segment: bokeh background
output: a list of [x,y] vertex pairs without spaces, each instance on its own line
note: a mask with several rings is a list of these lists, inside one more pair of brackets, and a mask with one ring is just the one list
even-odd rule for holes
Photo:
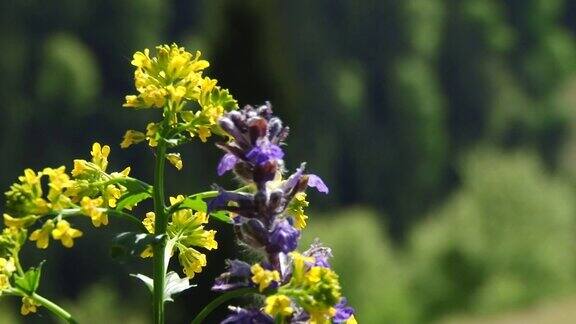
[[[200,49],[212,65],[207,72],[232,92],[242,105],[272,101],[276,111],[293,130],[288,140],[288,165],[293,170],[302,160],[332,188],[330,196],[312,195],[309,227],[302,243],[307,244],[317,237],[334,248],[334,265],[341,274],[344,291],[357,310],[360,323],[573,323],[576,319],[576,25],[576,2],[565,0],[293,0],[289,1],[235,0],[64,0],[51,2],[36,0],[1,0],[0,5],[0,186],[7,189],[25,167],[71,166],[73,158],[87,157],[92,141],[112,144],[111,164],[116,170],[130,164],[136,176],[152,179],[152,153],[143,145],[122,151],[118,146],[125,129],[141,129],[156,113],[122,109],[123,96],[133,92],[131,57],[134,51],[176,41],[190,49]],[[151,273],[151,266],[139,260],[119,264],[109,256],[111,233],[127,228],[121,222],[96,230],[79,221],[86,234],[71,251],[53,243],[49,250],[38,252],[31,244],[24,256],[29,266],[47,258],[40,292],[68,306],[82,323],[148,323],[150,299],[146,288],[127,274],[136,272]],[[220,248],[209,256],[209,267],[195,279],[199,286],[182,294],[168,309],[169,323],[184,323],[214,296],[208,289],[213,278],[223,270],[224,258],[242,254],[234,245],[230,229],[216,224]],[[185,167],[180,173],[170,168],[167,182],[172,194],[204,190],[215,182],[232,186],[230,179],[217,179],[215,169],[220,153],[212,144],[187,146],[183,153]],[[54,320],[45,311],[22,320],[18,314],[18,300],[0,299],[0,323],[50,323]],[[209,322],[217,322],[224,309]]]

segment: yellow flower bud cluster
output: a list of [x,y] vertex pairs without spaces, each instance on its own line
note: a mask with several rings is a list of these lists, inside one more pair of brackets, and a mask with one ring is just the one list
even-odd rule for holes
[[62,218],[62,213],[69,211],[75,211],[91,218],[93,226],[108,225],[107,208],[115,208],[117,201],[127,189],[116,183],[116,179],[127,178],[131,168],[127,168],[121,172],[106,173],[110,151],[110,146],[93,143],[91,153],[92,159],[89,161],[81,159],[74,160],[74,168],[69,175],[64,166],[56,168],[46,168],[38,172],[28,169],[18,178],[19,182],[12,185],[9,191],[5,193],[7,200],[7,211],[4,215],[4,222],[7,227],[17,229],[30,227],[43,217],[51,217],[40,228],[33,231],[30,235],[30,240],[35,241],[37,247],[43,249],[47,248],[51,237],[56,240],[60,240],[65,247],[73,247],[74,239],[82,236],[82,232],[71,227],[70,223]]
[[136,67],[134,74],[135,86],[138,94],[126,96],[126,101],[123,106],[129,108],[143,109],[148,108],[160,108],[164,110],[165,123],[149,123],[146,133],[133,130],[127,131],[120,146],[125,148],[137,143],[147,140],[150,146],[157,146],[158,132],[161,127],[169,127],[179,134],[185,131],[192,137],[198,135],[202,141],[206,140],[217,127],[217,120],[225,111],[237,108],[237,103],[227,90],[219,87],[216,80],[203,76],[203,72],[209,65],[208,61],[201,59],[201,54],[198,50],[193,54],[175,44],[157,46],[153,57],[149,49],[136,52],[131,63]]
[[[168,239],[174,247],[179,253],[178,258],[184,272],[188,278],[193,278],[196,273],[200,273],[202,269],[207,263],[205,254],[195,248],[201,248],[209,250],[218,249],[218,244],[215,238],[216,230],[206,230],[203,225],[208,223],[208,216],[205,212],[195,211],[189,208],[176,209],[172,214],[171,220],[168,224],[167,231]],[[148,212],[142,223],[150,233],[154,233],[155,220],[155,216],[154,212]],[[182,203],[186,198],[181,195],[174,197],[170,197],[171,206]],[[149,257],[153,256],[151,247],[149,247],[139,256],[144,257]]]
[[[271,295],[266,298],[265,303],[264,312],[274,317],[279,315],[283,317],[291,315],[293,311],[293,305],[297,305],[306,311],[310,316],[310,323],[331,323],[330,319],[336,314],[335,306],[341,298],[341,288],[338,280],[338,276],[332,269],[320,266],[314,266],[314,258],[305,256],[297,252],[291,252],[290,256],[292,260],[292,277],[288,283],[278,288],[277,293]],[[356,320],[351,318],[350,323]]]

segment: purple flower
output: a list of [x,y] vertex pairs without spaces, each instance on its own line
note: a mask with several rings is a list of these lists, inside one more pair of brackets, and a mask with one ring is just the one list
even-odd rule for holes
[[218,165],[217,172],[219,176],[221,176],[228,171],[232,170],[236,164],[238,160],[236,156],[230,153],[228,153],[223,156]]
[[214,285],[212,288],[213,291],[221,291],[219,292],[227,291],[235,289],[242,287],[247,287],[252,285],[251,276],[250,264],[239,260],[226,260],[226,264],[227,272],[222,273],[219,277],[216,278]]
[[316,188],[319,192],[324,193],[329,193],[329,189],[328,188],[322,180],[321,178],[316,175],[312,174],[308,174],[308,180],[307,185],[310,187]]
[[332,320],[333,320],[333,323],[345,323],[355,312],[353,308],[347,305],[347,299],[344,297],[342,297],[339,302],[335,305],[336,313]]
[[275,224],[270,234],[269,240],[269,244],[267,247],[268,252],[273,253],[283,252],[284,253],[288,253],[295,250],[297,248],[298,242],[300,236],[300,232],[295,228],[285,219],[275,222]]
[[330,248],[325,246],[321,244],[317,238],[311,245],[309,249],[303,253],[303,255],[315,258],[314,266],[319,266],[327,268],[331,267],[329,260],[332,256],[332,252]]
[[273,324],[274,322],[273,318],[257,309],[246,309],[238,307],[230,307],[231,311],[234,312],[221,322],[221,324]]

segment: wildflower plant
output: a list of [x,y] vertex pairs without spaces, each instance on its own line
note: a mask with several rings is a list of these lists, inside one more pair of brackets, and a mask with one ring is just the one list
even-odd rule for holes
[[[201,58],[201,52],[190,53],[176,44],[158,46],[153,53],[147,49],[134,54],[133,61],[136,93],[127,96],[123,106],[129,109],[157,109],[159,118],[147,124],[143,130],[127,130],[120,145],[123,149],[144,142],[155,152],[154,177],[152,185],[130,176],[130,167],[114,171],[108,170],[111,146],[93,143],[89,159],[75,159],[69,172],[65,166],[36,170],[26,169],[6,193],[6,210],[3,216],[5,226],[0,235],[0,296],[16,296],[22,299],[21,313],[25,315],[36,312],[39,307],[44,307],[69,323],[75,323],[73,317],[61,307],[38,294],[42,265],[26,268],[21,261],[20,252],[23,245],[31,241],[40,249],[46,249],[57,241],[68,249],[85,234],[73,224],[76,217],[89,218],[92,225],[100,229],[119,219],[133,225],[131,230],[117,234],[111,245],[113,255],[143,258],[152,262],[152,276],[133,274],[146,284],[152,293],[154,323],[164,323],[166,301],[171,301],[176,294],[193,286],[191,281],[207,264],[209,251],[219,248],[215,230],[210,229],[213,221],[223,222],[233,227],[238,244],[257,258],[248,262],[240,260],[227,260],[226,269],[215,280],[212,289],[223,294],[209,303],[191,322],[202,324],[215,308],[233,298],[248,295],[257,296],[253,305],[246,307],[230,307],[230,314],[221,323],[356,323],[353,310],[343,297],[337,274],[330,267],[331,250],[317,242],[303,252],[297,252],[301,232],[306,226],[307,188],[314,188],[322,193],[328,193],[328,188],[317,175],[306,173],[304,162],[290,175],[284,161],[284,141],[288,135],[288,129],[273,113],[269,103],[258,107],[247,106],[240,110],[235,99],[213,79],[203,75],[209,63]],[[223,138],[216,145],[225,152],[216,169],[220,176],[232,171],[240,186],[232,191],[221,188],[198,193],[165,198],[164,177],[166,161],[179,170],[185,165],[178,151],[183,145],[196,140],[206,143],[213,134]],[[140,215],[134,212],[134,207],[145,200],[152,200],[153,209]],[[181,270],[169,271],[168,267],[171,257],[178,258]]]

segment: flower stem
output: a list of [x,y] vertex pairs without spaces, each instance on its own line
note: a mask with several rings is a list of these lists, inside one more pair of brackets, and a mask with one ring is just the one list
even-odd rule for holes
[[47,309],[57,316],[71,324],[77,324],[78,322],[74,319],[73,319],[72,315],[62,308],[53,302],[40,295],[34,293],[28,296],[33,299],[33,300]]
[[[167,218],[165,205],[164,188],[164,172],[165,166],[166,144],[164,141],[159,141],[157,148],[154,175],[153,199],[154,203],[155,219],[155,234],[160,235],[165,234],[167,229]],[[165,237],[161,242],[154,246],[153,275],[154,287],[153,296],[153,301],[154,307],[153,311],[155,324],[164,324],[164,291],[166,276],[166,269],[167,265],[165,261],[165,248],[167,243]]]
[[194,318],[191,324],[199,324],[203,323],[204,319],[219,306],[225,302],[233,298],[239,297],[247,294],[256,292],[256,288],[244,288],[236,290],[225,293],[213,300],[207,305],[203,308],[201,312]]

